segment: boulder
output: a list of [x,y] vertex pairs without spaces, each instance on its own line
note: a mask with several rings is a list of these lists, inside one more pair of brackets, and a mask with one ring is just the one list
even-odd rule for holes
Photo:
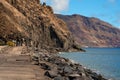
[[54,78],[58,76],[57,73],[58,72],[52,71],[46,71],[44,75],[50,77],[50,78]]
[[70,74],[69,76],[69,80],[83,80],[81,79],[79,74]]
[[68,76],[73,77],[80,77],[80,75],[78,74],[71,74]]
[[39,63],[42,69],[49,70],[51,70],[51,66],[50,66],[45,63]]
[[72,67],[68,66],[65,66],[63,70],[63,73],[66,73],[71,74],[73,72]]
[[63,80],[65,79],[61,76],[58,76],[53,79],[54,80]]
[[39,65],[39,62],[37,61],[32,61],[31,64],[35,65]]

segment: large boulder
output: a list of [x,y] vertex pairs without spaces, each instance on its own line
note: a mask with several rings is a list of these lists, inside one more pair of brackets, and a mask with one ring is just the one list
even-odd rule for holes
[[45,76],[47,76],[51,78],[54,78],[58,76],[57,73],[58,72],[52,71],[46,71],[45,74]]

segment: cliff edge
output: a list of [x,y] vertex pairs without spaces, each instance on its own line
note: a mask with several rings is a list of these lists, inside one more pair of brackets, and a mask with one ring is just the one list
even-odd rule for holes
[[66,25],[63,21],[59,19],[55,16],[51,7],[46,5],[47,4],[40,4],[40,1],[38,0],[0,0],[0,43],[3,44],[7,43],[8,41],[12,41],[17,42],[22,44],[25,43],[25,45],[30,46],[31,46],[35,49],[45,49],[49,51],[50,49],[50,51],[54,50],[59,51],[67,51],[71,49],[76,48],[73,37],[72,37],[70,32],[66,26]]

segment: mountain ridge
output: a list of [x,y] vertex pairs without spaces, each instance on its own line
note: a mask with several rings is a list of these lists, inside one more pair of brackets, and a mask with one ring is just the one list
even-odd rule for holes
[[120,47],[120,36],[119,38],[120,33],[120,29],[118,29],[114,27],[110,24],[97,18],[92,17],[88,17],[77,14],[70,15],[66,15],[56,14],[57,17],[62,19],[62,20],[66,22],[67,26],[73,35],[76,40],[77,43],[81,44],[82,47]]

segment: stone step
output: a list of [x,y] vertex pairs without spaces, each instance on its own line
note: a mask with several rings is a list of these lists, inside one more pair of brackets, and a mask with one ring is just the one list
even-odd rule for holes
[[26,63],[28,64],[24,63],[21,63],[23,64],[16,62],[10,62],[12,63],[8,62],[10,63],[5,62],[7,63],[2,63],[0,66],[3,67],[30,67],[34,66],[29,63],[30,64]]
[[13,72],[9,73],[11,72],[8,73],[4,72],[6,73],[1,73],[0,76],[0,78],[23,78],[27,79],[25,78],[35,79],[35,75],[33,74],[29,74],[31,73],[27,74],[20,74],[17,72],[11,73]]
[[7,61],[27,61],[25,62],[30,61],[30,57],[28,56],[12,56],[14,57],[9,57],[8,56]]
[[29,67],[1,67],[0,65],[0,72],[5,70],[10,71],[28,71],[30,72],[35,71]]
[[37,80],[33,78],[24,78],[20,77],[22,78],[17,78],[16,76],[16,78],[4,77],[0,77],[0,80]]
[[23,71],[19,71],[15,70],[16,71],[12,70],[8,69],[10,70],[3,70],[5,71],[1,70],[0,73],[1,74],[12,74],[10,73],[15,74],[19,74],[22,75],[20,74],[25,75],[34,75],[34,72],[32,71],[25,71],[27,70]]

